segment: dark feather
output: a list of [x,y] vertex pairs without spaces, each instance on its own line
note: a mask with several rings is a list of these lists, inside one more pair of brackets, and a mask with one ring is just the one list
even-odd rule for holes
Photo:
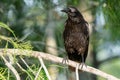
[[64,42],[66,51],[69,59],[74,61],[79,62],[85,63],[86,58],[88,53],[89,37],[88,23],[86,22],[80,12],[74,7],[69,7],[63,10],[62,11],[68,14],[68,19],[66,21],[65,28],[63,34]]

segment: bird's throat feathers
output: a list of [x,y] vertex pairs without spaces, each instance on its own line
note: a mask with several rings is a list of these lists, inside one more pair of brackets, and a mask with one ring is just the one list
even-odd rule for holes
[[68,20],[71,21],[71,22],[76,24],[77,23],[86,22],[83,17],[76,17],[68,16]]

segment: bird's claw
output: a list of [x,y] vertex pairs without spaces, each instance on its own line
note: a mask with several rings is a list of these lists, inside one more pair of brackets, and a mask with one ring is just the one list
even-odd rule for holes
[[68,61],[68,57],[64,57],[62,61],[62,64],[66,64],[70,61]]
[[82,67],[80,68],[82,71],[83,66],[85,65],[86,68],[88,66],[83,62],[82,61],[79,65],[79,67]]

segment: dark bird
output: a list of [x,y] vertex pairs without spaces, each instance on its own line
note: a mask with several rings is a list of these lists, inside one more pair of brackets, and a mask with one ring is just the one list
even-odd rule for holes
[[80,12],[74,7],[70,7],[66,8],[60,11],[67,13],[66,14],[68,15],[68,19],[66,20],[65,27],[63,34],[65,48],[69,59],[80,63],[83,67],[83,64],[85,64],[85,61],[88,53],[89,39],[89,33],[88,24],[85,20]]

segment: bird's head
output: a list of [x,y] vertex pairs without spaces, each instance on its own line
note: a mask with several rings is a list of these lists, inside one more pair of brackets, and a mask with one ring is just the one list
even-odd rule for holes
[[60,11],[67,13],[69,17],[76,17],[80,15],[80,12],[74,7],[66,7],[68,8],[64,8],[64,9]]

